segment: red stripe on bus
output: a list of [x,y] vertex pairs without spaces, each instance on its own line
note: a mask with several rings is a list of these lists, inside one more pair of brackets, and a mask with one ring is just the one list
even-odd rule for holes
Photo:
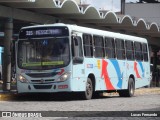
[[106,69],[108,65],[108,62],[104,60],[102,60],[102,69],[101,78],[104,76],[106,86],[107,90],[114,90],[115,89],[112,84],[109,77],[107,69]]
[[60,75],[64,72],[64,69],[60,69],[62,70],[57,74]]
[[134,70],[136,74],[137,79],[138,78],[141,78],[137,68],[137,62],[134,62]]

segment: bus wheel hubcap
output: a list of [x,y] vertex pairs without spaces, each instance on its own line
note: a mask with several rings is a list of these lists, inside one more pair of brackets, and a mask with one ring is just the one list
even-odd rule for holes
[[92,87],[90,83],[88,81],[87,86],[87,91],[86,89],[87,95],[90,95],[92,90]]
[[133,94],[134,90],[133,85],[132,83],[130,86],[130,93]]

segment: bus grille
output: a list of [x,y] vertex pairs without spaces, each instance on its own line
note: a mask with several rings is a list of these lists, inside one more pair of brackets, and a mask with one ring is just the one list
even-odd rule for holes
[[44,80],[31,80],[32,83],[38,83],[42,84],[53,83],[54,81],[54,79],[48,79]]
[[28,76],[33,78],[37,78],[42,77],[40,78],[48,77],[52,77],[58,74],[58,72],[52,72],[50,73],[26,73],[27,76],[28,74]]
[[51,89],[52,85],[34,85],[34,88],[37,89]]

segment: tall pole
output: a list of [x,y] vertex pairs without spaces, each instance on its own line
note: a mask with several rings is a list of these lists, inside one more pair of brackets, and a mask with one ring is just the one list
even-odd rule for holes
[[113,11],[113,0],[111,0],[111,11]]
[[121,0],[121,14],[125,14],[125,0]]
[[13,31],[13,20],[12,18],[8,18],[5,22],[5,28],[4,32],[5,30],[4,39],[4,49],[3,64],[3,76],[2,74],[3,78],[3,89],[4,91],[8,91],[10,90],[11,76],[11,52],[10,50]]

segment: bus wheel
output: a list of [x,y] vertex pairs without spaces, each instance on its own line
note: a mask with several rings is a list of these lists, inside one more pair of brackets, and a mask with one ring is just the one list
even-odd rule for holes
[[88,100],[92,98],[93,91],[93,87],[92,82],[90,78],[87,78],[86,89],[84,93],[82,93],[82,98],[86,100]]
[[130,97],[134,96],[135,86],[133,78],[129,78],[128,87],[128,89],[126,90],[121,90],[119,91],[119,95],[122,97]]

